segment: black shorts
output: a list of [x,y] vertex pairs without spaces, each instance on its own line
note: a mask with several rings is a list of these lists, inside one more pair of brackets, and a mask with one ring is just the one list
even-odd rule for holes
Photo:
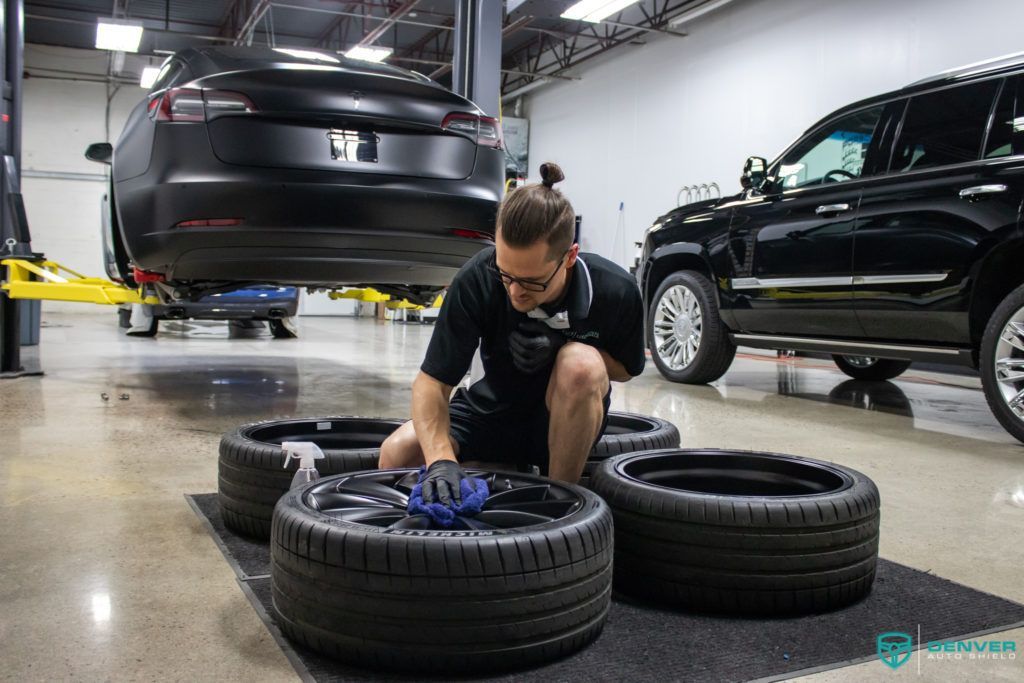
[[[481,413],[474,409],[465,396],[465,389],[460,388],[451,399],[449,406],[452,436],[459,445],[459,460],[507,464],[525,469],[536,466],[544,476],[548,473],[549,456],[548,447],[549,414],[546,405],[540,403],[539,407],[512,408],[488,414]],[[609,388],[603,400],[603,419],[595,444],[601,437],[607,425],[611,392]]]

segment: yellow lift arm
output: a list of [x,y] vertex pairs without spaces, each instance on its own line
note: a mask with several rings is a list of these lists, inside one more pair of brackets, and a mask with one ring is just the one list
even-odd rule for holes
[[[424,306],[413,304],[404,299],[398,300],[393,300],[391,295],[385,294],[371,288],[347,289],[343,291],[332,291],[328,295],[332,300],[345,299],[351,299],[371,303],[383,303],[385,307],[392,310],[399,309],[422,310]],[[431,307],[439,307],[444,299],[440,294],[433,303]]]
[[34,261],[10,258],[2,260],[0,264],[8,268],[8,280],[2,283],[2,288],[11,299],[39,299],[112,305],[129,304],[160,304],[159,299],[155,296],[143,294],[141,289],[132,289],[124,285],[100,278],[90,278],[50,260]]
[[[11,299],[37,299],[113,305],[128,304],[161,304],[159,298],[153,295],[144,295],[142,289],[134,289],[105,279],[87,277],[71,269],[49,260],[38,261],[9,258],[0,261],[0,265],[8,267],[8,280],[2,283],[2,288]],[[423,306],[413,304],[404,299],[398,300],[371,288],[329,292],[330,299],[352,299],[373,303],[382,303],[389,309],[423,309]],[[439,295],[433,303],[433,307],[440,307],[443,298]]]

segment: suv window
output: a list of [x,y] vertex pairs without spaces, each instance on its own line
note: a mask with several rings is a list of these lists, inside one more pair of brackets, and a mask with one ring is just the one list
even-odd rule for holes
[[1021,106],[1020,99],[1020,88],[1021,76],[1007,79],[999,99],[986,146],[984,158],[989,159],[1024,154],[1024,110]]
[[978,159],[994,95],[999,81],[994,79],[911,97],[900,134],[895,146],[890,171],[904,172],[973,161]]
[[846,116],[823,127],[793,148],[780,163],[776,176],[783,189],[789,189],[822,184],[847,181],[861,176],[868,148],[883,110],[883,106],[876,106]]

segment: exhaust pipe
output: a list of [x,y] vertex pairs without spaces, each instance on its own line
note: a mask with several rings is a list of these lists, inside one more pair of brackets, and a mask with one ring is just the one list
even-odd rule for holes
[[182,307],[171,307],[166,310],[165,317],[168,319],[179,320],[185,318],[185,309]]
[[271,319],[282,319],[288,317],[286,313],[287,312],[282,309],[273,308],[268,311],[268,317]]

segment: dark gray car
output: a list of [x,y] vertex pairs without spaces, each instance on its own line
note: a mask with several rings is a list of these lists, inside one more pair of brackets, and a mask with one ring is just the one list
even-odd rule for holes
[[[132,112],[112,153],[114,245],[120,279],[132,284],[148,281],[169,283],[158,290],[196,297],[230,283],[255,282],[312,286],[372,285],[391,293],[426,301],[444,287],[464,262],[493,239],[495,213],[502,189],[503,157],[500,124],[470,102],[416,72],[319,52],[249,47],[206,47],[184,50],[167,59],[150,93]],[[108,148],[93,146],[89,157],[100,161]]]

